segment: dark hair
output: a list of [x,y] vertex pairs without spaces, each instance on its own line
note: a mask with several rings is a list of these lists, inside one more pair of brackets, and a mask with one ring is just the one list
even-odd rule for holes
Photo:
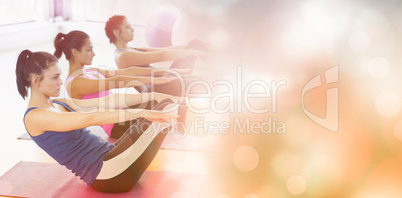
[[75,30],[76,31],[72,31],[67,34],[59,33],[56,37],[54,41],[54,45],[55,49],[54,55],[58,58],[60,58],[62,54],[63,53],[64,53],[67,60],[71,59],[72,54],[71,49],[81,50],[85,42],[85,39],[88,39],[89,37],[86,33],[81,31]]
[[58,62],[57,58],[51,54],[46,52],[32,52],[29,50],[23,50],[20,54],[17,61],[16,68],[16,80],[19,94],[25,99],[27,96],[27,90],[31,85],[30,78],[33,73],[42,77],[42,75],[44,70],[48,69],[50,64]]
[[121,15],[115,15],[111,17],[110,17],[108,21],[106,23],[105,28],[105,32],[107,36],[109,39],[110,43],[115,43],[116,41],[116,39],[113,33],[114,30],[118,30],[122,24],[123,20],[127,18],[126,17]]

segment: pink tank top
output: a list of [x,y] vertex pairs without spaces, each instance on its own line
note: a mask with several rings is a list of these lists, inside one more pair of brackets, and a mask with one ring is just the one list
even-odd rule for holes
[[[103,97],[104,97],[114,93],[113,92],[109,90],[105,90],[107,91],[103,91],[96,93],[83,95],[81,99],[83,100],[88,99]],[[98,72],[93,70],[87,69],[85,71],[83,76],[90,79],[103,79],[107,78],[105,76]],[[114,124],[110,124],[106,125],[101,125],[101,126],[109,137],[111,136],[111,132],[113,128]],[[71,76],[67,78],[65,85],[67,90],[67,86],[68,82],[79,76]],[[98,78],[93,75],[88,75],[92,73],[98,76]],[[68,90],[67,93],[68,97],[70,97]]]

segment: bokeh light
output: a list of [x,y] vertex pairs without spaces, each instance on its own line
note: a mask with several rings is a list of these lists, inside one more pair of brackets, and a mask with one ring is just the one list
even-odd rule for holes
[[388,60],[382,57],[377,57],[370,61],[367,69],[368,69],[369,74],[375,79],[383,79],[387,77],[389,75],[390,71],[390,66]]
[[375,102],[375,106],[377,111],[381,116],[388,117],[392,117],[398,114],[400,110],[400,97],[394,93],[389,91],[384,91],[377,95]]
[[294,195],[299,195],[303,193],[305,191],[306,187],[306,183],[305,179],[301,176],[297,175],[292,175],[294,176],[289,177],[287,181],[287,188],[290,193]]
[[[216,46],[215,56],[207,64],[207,75],[232,85],[235,90],[231,93],[227,86],[212,86],[211,95],[227,93],[227,97],[216,99],[194,98],[193,105],[206,110],[210,104],[212,112],[204,113],[205,122],[215,121],[231,123],[224,133],[202,133],[203,131],[193,131],[193,135],[202,134],[215,140],[209,146],[214,148],[219,159],[213,162],[201,158],[200,163],[211,167],[210,172],[216,182],[215,198],[306,197],[310,198],[333,197],[379,197],[399,195],[400,191],[395,187],[400,182],[398,178],[387,180],[387,176],[401,173],[396,168],[401,155],[402,121],[400,117],[402,89],[397,86],[401,83],[402,69],[398,68],[402,62],[400,38],[402,30],[400,2],[391,0],[383,1],[332,1],[304,0],[290,3],[286,1],[236,1],[213,3],[201,2],[176,6],[181,10],[188,34],[204,40]],[[247,109],[243,95],[236,93],[247,88],[247,82],[261,80],[268,83],[283,80],[287,82],[277,92],[276,112],[272,112],[272,97],[248,98],[248,106],[258,109],[269,108],[268,112],[253,112]],[[329,120],[338,125],[339,131],[332,132],[307,117],[301,105],[322,119],[332,119],[326,113],[334,104],[338,105],[338,120]],[[270,126],[282,122],[286,127],[286,134],[258,133],[268,128],[254,130],[253,125],[271,121]],[[320,86],[307,92],[302,105],[301,94],[306,84],[316,76],[320,77]],[[335,65],[339,66],[338,82],[327,83],[325,71]],[[338,101],[327,105],[327,89],[338,88]],[[264,93],[266,86],[252,86],[249,92]],[[236,121],[244,124],[246,120],[250,122],[240,134]],[[236,107],[225,113],[215,112],[226,108],[233,101]],[[187,190],[196,186],[186,186],[179,191],[191,197]],[[189,163],[182,161],[182,169]],[[244,83],[237,88],[238,81]]]
[[258,164],[259,160],[259,156],[256,150],[253,148],[249,146],[242,146],[237,149],[236,150],[233,155],[233,161],[235,165],[239,170],[247,172],[253,170]]

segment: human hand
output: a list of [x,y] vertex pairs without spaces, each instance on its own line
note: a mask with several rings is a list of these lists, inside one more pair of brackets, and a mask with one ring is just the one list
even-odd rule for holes
[[150,121],[165,122],[169,122],[171,118],[176,119],[178,119],[180,116],[174,113],[163,112],[161,111],[151,110],[153,111],[144,111],[142,115],[144,118]]

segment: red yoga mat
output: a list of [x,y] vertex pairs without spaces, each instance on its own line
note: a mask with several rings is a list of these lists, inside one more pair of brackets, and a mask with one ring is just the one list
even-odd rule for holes
[[156,198],[173,197],[212,197],[205,188],[208,184],[205,176],[197,174],[183,173],[167,171],[146,171],[137,185],[131,191],[124,193],[102,193],[93,190],[89,187],[81,180],[67,169],[59,164],[52,163],[30,162],[21,161],[12,168],[0,178],[0,196],[31,197],[35,198],[58,197],[65,198],[72,197],[76,198],[83,197],[93,197],[106,198],[111,197],[115,198],[126,197]]

